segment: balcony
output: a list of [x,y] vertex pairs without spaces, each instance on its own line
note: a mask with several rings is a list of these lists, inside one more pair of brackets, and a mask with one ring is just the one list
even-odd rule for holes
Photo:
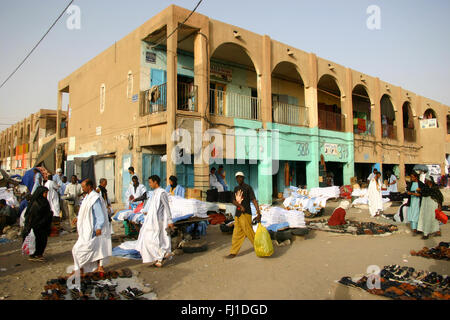
[[375,122],[373,121],[355,118],[354,119],[354,126],[353,126],[355,134],[364,135],[374,136],[375,134]]
[[338,113],[337,113],[321,110],[318,111],[319,119],[319,128],[322,129],[335,131],[344,132],[345,130],[345,119],[343,115]]
[[258,98],[230,92],[223,91],[215,89],[210,89],[210,113],[214,115],[237,118],[253,120],[261,120],[261,102]]
[[[165,83],[160,85],[152,87],[151,89],[141,92],[141,116],[167,111],[167,83]],[[177,82],[177,109],[179,110],[195,112],[198,110],[197,101],[197,87],[191,83],[187,83]]]
[[273,102],[273,122],[283,124],[309,127],[308,115],[308,111],[306,107],[302,106],[295,105],[282,103],[278,102]]
[[416,142],[416,130],[414,129],[404,128],[404,140],[408,142]]
[[382,137],[394,140],[398,139],[397,138],[397,127],[392,125],[382,125]]

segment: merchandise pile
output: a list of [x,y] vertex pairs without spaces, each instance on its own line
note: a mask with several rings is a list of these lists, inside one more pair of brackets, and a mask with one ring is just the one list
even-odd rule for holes
[[[194,199],[187,199],[176,196],[169,195],[169,204],[171,211],[172,218],[173,222],[175,222],[187,219],[191,217],[206,218],[208,217],[207,212],[213,211],[216,212],[219,210],[218,205],[214,203],[204,202]],[[143,224],[145,219],[145,215],[139,210],[121,210],[114,215],[113,220],[118,221],[124,221],[126,220],[138,224]]]
[[146,288],[144,291],[129,285],[133,276],[130,269],[126,268],[118,271],[109,271],[105,273],[88,273],[82,276],[80,280],[79,288],[68,288],[66,277],[60,277],[47,281],[47,285],[44,286],[44,290],[41,294],[41,300],[126,300],[149,300],[145,296],[152,291]]
[[328,220],[324,219],[318,221],[308,222],[307,225],[309,229],[339,233],[347,233],[355,235],[374,235],[389,234],[398,231],[398,227],[394,225],[381,225],[376,223],[370,222],[365,222],[353,221],[347,220],[345,225],[331,226],[328,225]]
[[421,250],[417,252],[413,250],[410,252],[412,256],[418,256],[440,260],[450,260],[450,247],[449,249],[450,242],[440,242],[438,246],[435,247],[430,249],[426,247],[425,247]]
[[[357,198],[352,202],[352,206],[363,205],[368,205],[368,189],[364,188],[366,189],[356,189],[352,192],[351,196],[355,198]],[[390,199],[385,197],[383,197],[382,200],[383,204],[391,201],[390,200]]]
[[0,187],[0,199],[4,199],[5,200],[7,205],[10,206],[19,207],[19,203],[15,195],[14,194],[13,189],[7,189],[6,187],[2,187],[1,189]]
[[304,212],[305,217],[310,218],[316,217],[322,214],[323,210],[326,206],[327,200],[332,199],[338,199],[340,196],[340,191],[339,187],[313,188],[310,190],[297,188],[292,186],[286,190],[283,194],[285,198],[283,205],[287,210],[291,210]]
[[[379,274],[379,286],[377,287],[375,282],[375,288],[370,289],[368,286],[368,276],[364,276],[359,279],[354,281],[352,278],[347,276],[338,281],[340,284],[361,289],[373,294],[399,300],[450,300],[450,277],[440,275],[435,272],[417,271],[413,268],[409,267],[403,267],[396,265],[390,265],[383,268]],[[374,282],[369,280],[369,284]]]
[[268,229],[274,231],[284,228],[306,228],[305,217],[304,212],[296,210],[286,210],[282,208],[278,207],[274,207],[265,205],[260,206],[261,216],[261,224]]

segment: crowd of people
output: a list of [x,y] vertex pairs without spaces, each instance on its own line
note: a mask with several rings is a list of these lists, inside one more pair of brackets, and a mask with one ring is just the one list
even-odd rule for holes
[[[423,239],[427,239],[431,235],[440,236],[441,234],[438,220],[436,218],[436,210],[441,210],[444,199],[439,187],[435,182],[432,176],[428,173],[420,173],[413,171],[409,177],[407,184],[406,194],[408,198],[408,202],[404,206],[407,211],[407,215],[410,226],[414,236],[420,233],[423,233]],[[380,216],[383,211],[383,205],[381,187],[382,186],[381,173],[375,168],[372,174],[368,177],[369,185],[368,191],[369,209],[370,215],[373,217]],[[389,173],[388,190],[390,193],[397,192],[397,178],[391,172]]]
[[[108,195],[106,178],[100,179],[97,188],[92,180],[86,179],[80,183],[77,176],[73,175],[69,183],[59,168],[54,175],[49,174],[43,175],[39,170],[35,169],[33,189],[24,197],[20,204],[23,240],[33,231],[35,238],[35,252],[28,257],[32,261],[45,261],[44,254],[48,238],[53,227],[65,219],[70,226],[69,232],[77,232],[78,238],[72,250],[74,265],[74,272],[104,272],[103,268],[112,254],[111,236],[113,232],[111,217],[113,213]],[[129,167],[131,182],[126,193],[126,206],[133,209],[142,204],[141,212],[146,216],[138,234],[136,249],[141,254],[142,262],[161,268],[164,262],[172,258],[171,233],[175,229],[169,204],[169,195],[181,197],[185,197],[185,188],[179,184],[176,176],[169,177],[169,185],[165,188],[161,188],[161,178],[155,174],[148,178],[149,190],[139,181],[133,167]],[[412,172],[407,188],[408,202],[408,220],[415,235],[421,232],[425,239],[432,235],[440,235],[439,223],[435,218],[435,210],[442,208],[443,198],[442,194],[430,175],[425,175],[422,182],[418,173]],[[232,201],[236,208],[232,241],[228,258],[235,258],[247,237],[253,245],[255,234],[252,227],[253,222],[261,220],[260,210],[252,187],[244,182],[246,177],[242,171],[235,174],[237,186],[234,188]],[[372,217],[380,216],[383,210],[381,173],[375,168],[368,179],[369,185],[368,189],[369,211]],[[218,171],[212,167],[210,174],[210,188],[216,188],[220,192],[228,190],[222,165]],[[18,218],[11,207],[7,206],[5,200],[0,200],[0,227],[16,222]],[[388,187],[391,192],[397,192],[397,178],[390,172]],[[251,203],[256,207],[257,214],[256,219],[252,222]]]

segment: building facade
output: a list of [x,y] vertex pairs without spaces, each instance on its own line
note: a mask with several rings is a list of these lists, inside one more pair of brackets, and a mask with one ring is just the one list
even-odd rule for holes
[[[446,124],[449,107],[375,78],[258,34],[194,13],[184,25],[182,23],[191,11],[171,5],[58,83],[58,124],[62,118],[62,97],[67,94],[69,102],[68,136],[63,137],[57,125],[57,145],[67,153],[68,162],[95,156],[96,179],[109,174],[116,201],[123,201],[130,179],[127,169],[132,165],[145,184],[151,174],[160,174],[165,184],[170,175],[178,175],[179,183],[189,188],[209,189],[209,168],[223,164],[226,174],[226,180],[231,188],[236,185],[234,172],[243,171],[261,203],[269,203],[287,185],[323,186],[330,177],[336,185],[349,184],[352,176],[367,177],[374,166],[397,173],[401,190],[405,185],[405,176],[415,164],[435,164],[444,169],[446,154],[450,154]],[[332,177],[321,174],[321,157]]]
[[[41,162],[39,158],[42,148],[45,144],[51,149],[51,141],[56,139],[57,110],[42,109],[21,121],[0,132],[0,167],[11,175],[16,174],[23,175],[25,171],[31,168]],[[60,122],[62,126],[61,135],[64,136],[67,130],[65,121],[67,114],[62,112]],[[55,155],[54,144],[51,152]],[[47,169],[54,171],[54,166]],[[47,166],[51,166],[50,162]]]

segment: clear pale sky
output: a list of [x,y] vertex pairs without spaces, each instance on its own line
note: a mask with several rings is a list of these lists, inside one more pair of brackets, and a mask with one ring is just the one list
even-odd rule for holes
[[[197,11],[210,17],[261,34],[266,34],[276,40],[370,75],[446,104],[450,106],[450,0],[346,0],[342,1],[330,0],[280,0],[276,1],[258,0],[204,0]],[[199,0],[158,1],[150,0],[75,0],[74,4],[81,8],[81,30],[69,30],[66,26],[66,13],[23,66],[0,91],[0,130],[7,128],[6,124],[19,121],[42,108],[56,109],[57,99],[57,83],[89,60],[126,35],[172,3],[192,10]],[[64,0],[21,0],[9,1],[1,0],[0,5],[0,84],[10,74],[41,37],[69,1]],[[365,23],[369,16],[366,12],[369,5],[378,5],[381,9],[381,30],[369,30]]]

